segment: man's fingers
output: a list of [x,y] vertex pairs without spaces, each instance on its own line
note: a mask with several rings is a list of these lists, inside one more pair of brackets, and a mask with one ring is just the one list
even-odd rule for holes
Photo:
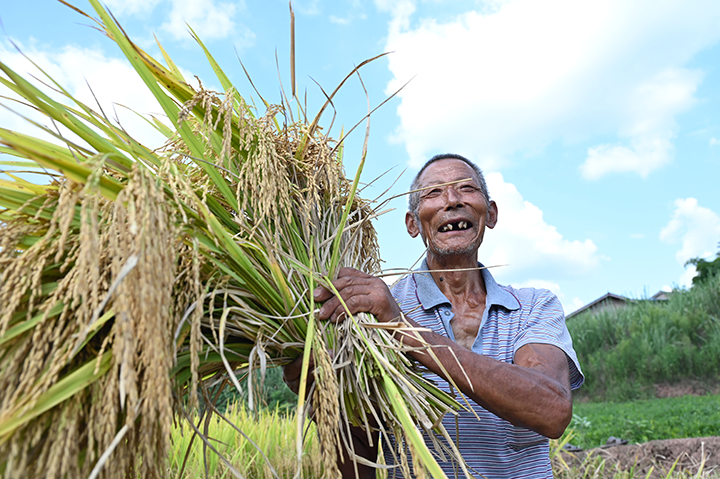
[[372,278],[372,276],[368,274],[354,268],[347,267],[343,267],[338,270],[338,277],[341,278],[351,277],[364,278]]
[[[335,281],[333,281],[333,284],[338,291],[343,291],[348,288],[355,287],[369,287],[376,278],[367,274],[363,273],[359,271],[345,268],[347,269],[341,270],[341,273]],[[353,274],[342,274],[343,271],[351,271]]]
[[[333,282],[333,286],[338,293],[337,297],[325,287],[320,286],[313,292],[315,300],[323,303],[318,312],[319,319],[337,322],[346,319],[347,314],[355,314],[361,312],[366,312],[372,314],[380,321],[385,321],[399,316],[399,310],[397,304],[383,281],[360,271],[350,268],[340,268],[338,278]],[[347,311],[343,304],[347,305]]]
[[333,297],[334,295],[332,292],[323,286],[318,286],[313,292],[313,297],[316,302],[324,302]]
[[[334,297],[334,293],[330,290],[323,286],[318,286],[313,292],[313,296],[315,301],[320,302],[325,302],[329,300]],[[357,283],[355,278],[342,277],[334,281],[333,284],[336,290],[342,293],[345,289]],[[343,296],[347,296],[346,292]]]
[[333,322],[336,322],[345,318],[346,314],[345,310],[342,304],[338,299],[334,297],[330,300],[326,302],[319,311],[318,315],[319,319],[324,320],[329,320]]
[[375,314],[374,310],[375,302],[371,295],[361,295],[355,294],[344,299],[347,310],[343,305],[336,297],[326,303],[321,309],[319,313],[319,318],[323,320],[329,320],[332,322],[339,322],[347,319],[348,312],[353,315],[364,312]]
[[[361,311],[357,309],[353,309],[351,305],[355,304],[355,300],[356,296],[368,294],[366,293],[368,292],[358,286],[351,285],[345,286],[336,287],[343,301],[349,307],[351,314]],[[337,319],[338,314],[344,310],[342,303],[337,296],[332,296],[331,298],[327,299],[320,309],[319,318],[324,320],[329,319]]]
[[[372,313],[372,307],[373,305],[370,296],[363,294],[351,294],[344,300],[350,314],[354,315],[360,312],[368,312]],[[347,312],[341,304],[335,311],[334,317],[330,320],[339,321],[346,319]]]

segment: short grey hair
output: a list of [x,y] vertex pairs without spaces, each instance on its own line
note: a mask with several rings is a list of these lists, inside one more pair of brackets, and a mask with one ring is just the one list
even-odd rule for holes
[[420,178],[427,168],[434,163],[443,160],[452,159],[461,161],[467,164],[473,170],[487,204],[489,205],[490,201],[490,197],[484,176],[481,169],[474,163],[461,155],[451,153],[437,154],[427,161],[415,176],[409,190],[414,192],[409,194],[408,203],[408,209],[416,218],[421,195],[421,191],[413,191],[419,189]]

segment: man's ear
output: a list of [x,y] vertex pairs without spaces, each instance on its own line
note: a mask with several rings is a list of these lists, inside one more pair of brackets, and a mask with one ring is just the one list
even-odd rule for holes
[[497,206],[495,202],[491,200],[489,204],[487,218],[486,222],[486,226],[491,229],[494,228],[497,223],[498,219],[498,210]]
[[408,211],[405,218],[406,227],[409,235],[413,238],[417,237],[420,232],[415,215]]

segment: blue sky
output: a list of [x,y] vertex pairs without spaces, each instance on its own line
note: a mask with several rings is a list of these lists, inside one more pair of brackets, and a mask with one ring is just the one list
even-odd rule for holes
[[[393,52],[360,71],[373,107],[410,80],[410,84],[372,116],[366,182],[395,167],[389,174],[365,190],[364,197],[379,196],[404,169],[408,169],[390,194],[402,193],[423,160],[439,152],[458,152],[476,161],[486,172],[490,193],[499,205],[499,225],[487,235],[479,257],[486,265],[508,265],[492,270],[501,283],[549,288],[558,294],[569,312],[609,291],[637,298],[651,295],[663,288],[689,285],[694,269],[682,266],[689,257],[715,258],[720,232],[720,1],[596,1],[524,0],[456,1],[442,0],[308,1],[293,2],[296,19],[297,85],[312,114],[324,99],[318,84],[329,92],[360,62],[383,52]],[[197,75],[208,88],[220,86],[184,26],[189,22],[245,96],[258,100],[244,76],[239,57],[266,101],[279,102],[279,77],[289,93],[289,14],[287,1],[246,2],[231,0],[113,0],[106,2],[131,37],[151,54],[159,56],[154,34],[189,78]],[[88,20],[53,0],[37,0],[0,7],[4,31],[0,46],[0,59],[22,72],[33,71],[10,44],[10,39],[81,99],[91,100],[86,81],[109,112],[114,101],[142,113],[160,112],[111,41],[87,26]],[[404,227],[405,200],[401,198],[388,205],[396,209],[377,220],[382,254],[386,268],[409,267],[423,254],[422,242],[408,237]],[[337,98],[334,134],[361,121],[369,105],[358,79],[352,79]],[[157,140],[131,113],[115,106],[121,124],[152,147]],[[345,159],[348,174],[353,174],[359,161],[365,125],[349,138]],[[9,112],[1,111],[0,126],[29,132],[29,128]],[[84,0],[74,4],[89,13],[92,8]]]

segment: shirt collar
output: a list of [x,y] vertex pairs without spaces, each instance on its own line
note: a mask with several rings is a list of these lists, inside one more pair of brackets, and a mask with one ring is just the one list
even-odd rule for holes
[[[417,285],[417,294],[424,310],[428,310],[436,307],[442,304],[450,304],[450,302],[438,287],[430,273],[427,272],[423,273],[416,273],[413,275]],[[520,304],[514,295],[497,283],[488,269],[481,269],[481,273],[485,282],[487,293],[486,305],[490,306],[497,305],[509,310],[516,310],[520,308]],[[422,263],[417,271],[428,271],[427,259],[423,259]],[[478,266],[482,267],[482,263],[478,263]]]

